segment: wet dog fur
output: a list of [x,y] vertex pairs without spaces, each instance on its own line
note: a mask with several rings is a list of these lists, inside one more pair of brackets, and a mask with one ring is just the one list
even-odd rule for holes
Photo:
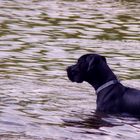
[[[124,86],[119,82],[115,83],[117,84],[113,84],[107,87],[100,91],[97,95],[97,107],[96,111],[107,113],[128,113],[134,115],[139,115],[140,117],[140,90]],[[108,65],[105,57],[97,54],[87,54],[82,56],[78,59],[77,63],[67,68],[67,74],[69,79],[73,82],[81,83],[84,81],[88,82],[89,84],[93,86],[96,91],[100,86],[112,80],[117,80],[117,78],[116,76],[109,67]]]

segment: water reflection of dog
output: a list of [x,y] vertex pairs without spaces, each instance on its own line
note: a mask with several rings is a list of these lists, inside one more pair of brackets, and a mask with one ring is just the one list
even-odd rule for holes
[[[116,126],[115,122],[110,122],[110,117],[106,115],[101,113],[96,113],[96,111],[93,115],[87,116],[85,119],[83,116],[83,120],[81,116],[80,119],[63,119],[63,121],[65,126],[69,126],[79,128],[86,128],[90,129],[95,128],[93,129],[98,129],[102,127],[111,127]],[[121,124],[116,124],[119,125]],[[108,120],[109,118],[109,121]]]
[[92,85],[96,91],[97,97],[97,111],[101,112],[110,113],[127,113],[135,115],[140,115],[140,90],[135,89],[127,87],[126,87],[120,83],[115,75],[112,71],[107,64],[105,57],[101,56],[97,54],[87,54],[80,57],[75,65],[70,66],[67,68],[67,72],[69,79],[73,82],[81,83],[85,81]]

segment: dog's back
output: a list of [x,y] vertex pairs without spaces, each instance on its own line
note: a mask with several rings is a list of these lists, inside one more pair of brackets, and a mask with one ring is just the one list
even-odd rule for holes
[[124,112],[128,112],[128,113],[136,115],[140,115],[140,90],[132,88],[126,87],[125,93],[124,94],[122,98],[122,102],[123,102],[122,108]]

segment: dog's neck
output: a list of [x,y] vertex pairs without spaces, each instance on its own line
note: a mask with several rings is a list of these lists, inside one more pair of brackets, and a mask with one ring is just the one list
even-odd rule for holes
[[91,83],[93,82],[88,82],[89,84],[93,86],[96,91],[98,89],[107,83],[111,81],[118,81],[116,77],[114,77],[114,78],[103,81],[105,82],[100,83],[96,82],[95,84],[95,82]]
[[112,80],[108,82],[99,87],[96,91],[96,95],[97,94],[106,88],[112,85],[119,83],[119,81],[117,80]]
[[91,71],[90,76],[92,78],[90,78],[86,81],[93,86],[95,90],[96,90],[103,85],[108,82],[113,80],[117,80],[118,79],[114,73],[112,71],[107,65],[104,65],[102,68],[101,66],[99,70],[98,68],[96,72],[95,75],[93,71],[93,75]]

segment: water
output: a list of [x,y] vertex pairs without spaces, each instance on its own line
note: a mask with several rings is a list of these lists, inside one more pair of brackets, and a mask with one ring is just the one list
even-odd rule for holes
[[70,82],[67,78],[65,71],[66,67],[74,63],[77,58],[86,53],[98,53],[107,57],[108,63],[124,84],[133,87],[140,88],[140,13],[140,0],[102,0],[98,1],[94,0],[26,0],[1,0],[0,3],[0,139],[5,140],[9,139],[18,140],[23,140],[27,139],[32,140],[91,140],[96,139],[125,140],[139,140],[140,132],[140,123],[139,119],[129,117],[95,114],[96,102],[96,96],[93,88],[86,83],[78,84]]

